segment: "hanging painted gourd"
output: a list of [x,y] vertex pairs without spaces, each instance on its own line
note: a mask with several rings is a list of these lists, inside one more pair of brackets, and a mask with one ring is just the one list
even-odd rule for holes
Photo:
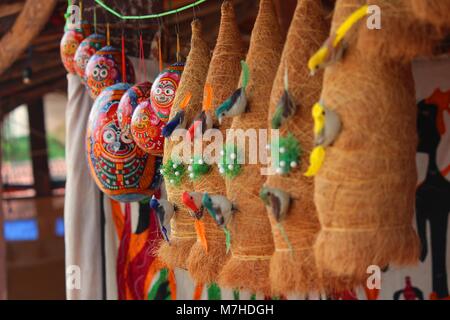
[[77,50],[80,44],[90,33],[90,25],[86,23],[82,23],[81,27],[75,28],[71,28],[66,30],[61,40],[60,45],[60,53],[61,59],[65,68],[67,72],[72,74],[76,74],[75,60],[74,59]]
[[140,201],[149,196],[153,195],[154,191],[159,188],[161,181],[159,170],[160,160],[146,153],[135,144],[129,134],[120,130],[117,117],[117,108],[122,95],[131,87],[127,84],[119,83],[105,89],[97,98],[90,113],[86,137],[87,157],[91,174],[98,187],[108,196],[115,200],[123,202],[131,202]]
[[95,53],[106,45],[106,36],[99,34],[92,34],[81,42],[76,51],[74,58],[74,68],[76,73],[81,79],[83,82],[85,79],[85,71],[87,64],[89,60]]
[[163,154],[164,146],[164,137],[162,134],[162,130],[166,123],[159,118],[157,113],[150,102],[151,101],[145,101],[138,105],[133,114],[131,122],[131,131],[132,137],[138,146],[149,154],[161,156]]
[[[110,86],[123,81],[122,70],[122,54],[120,50],[111,46],[106,46],[95,53],[90,59],[85,70],[85,77],[90,96],[94,99],[101,93],[103,89]],[[135,81],[135,72],[133,66],[127,57],[126,59],[126,78],[127,82],[132,83]]]
[[117,115],[119,123],[121,130],[129,133],[130,131],[131,121],[133,113],[140,103],[149,100],[150,96],[150,91],[152,86],[152,82],[144,82],[135,85],[126,91],[126,92],[122,97],[119,104],[117,111]]
[[151,92],[151,102],[156,112],[158,117],[164,122],[168,121],[171,109],[175,98],[175,94],[179,84],[184,67],[184,63],[176,63],[161,72],[155,80],[152,87]]

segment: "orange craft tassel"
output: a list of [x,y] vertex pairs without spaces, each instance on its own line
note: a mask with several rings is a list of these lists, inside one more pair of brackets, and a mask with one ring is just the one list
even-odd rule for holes
[[195,229],[200,241],[206,252],[208,252],[208,246],[205,231],[205,227],[203,222],[199,220],[196,220],[195,223]]

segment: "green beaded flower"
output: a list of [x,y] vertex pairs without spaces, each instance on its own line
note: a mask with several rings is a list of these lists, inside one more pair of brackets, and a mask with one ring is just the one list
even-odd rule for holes
[[207,174],[210,170],[211,166],[205,162],[201,156],[193,156],[195,157],[191,159],[191,163],[188,167],[189,174],[189,178],[192,180],[196,180],[201,177]]
[[[279,141],[279,145],[278,149],[273,143],[271,147],[273,163],[275,170],[277,174],[284,175],[290,173],[291,171],[299,166],[302,153],[302,150],[300,144],[293,134],[289,133],[286,137],[280,137]],[[274,157],[273,153],[278,151],[278,157]]]
[[219,163],[218,165],[220,174],[225,177],[230,178],[235,178],[241,171],[241,166],[238,162],[238,156],[237,147],[234,145],[226,145],[221,152],[220,157]]
[[186,167],[180,162],[175,162],[171,159],[169,159],[166,163],[162,165],[161,170],[161,174],[164,176],[165,180],[171,184],[176,185],[176,186],[180,184],[183,178],[186,173]]

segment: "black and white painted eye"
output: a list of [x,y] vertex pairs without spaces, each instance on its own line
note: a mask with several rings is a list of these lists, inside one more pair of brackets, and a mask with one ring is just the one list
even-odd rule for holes
[[93,71],[93,76],[96,77],[99,75],[99,71],[98,68],[95,68]]
[[115,142],[116,138],[116,133],[115,131],[111,129],[107,129],[103,134],[103,138],[105,142],[109,144]]
[[166,89],[165,90],[165,94],[169,96],[175,95],[173,94],[175,93],[173,89],[168,88]]
[[104,70],[101,70],[100,75],[102,78],[106,78],[108,75],[108,71],[106,69],[102,69]]
[[160,95],[162,93],[162,89],[161,88],[157,88],[155,91],[155,94]]
[[128,133],[124,133],[121,135],[121,139],[123,143],[128,144],[132,143],[133,141]]

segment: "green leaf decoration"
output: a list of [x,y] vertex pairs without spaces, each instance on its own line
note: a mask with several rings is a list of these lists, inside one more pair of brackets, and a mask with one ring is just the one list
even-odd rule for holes
[[161,173],[163,176],[166,182],[177,186],[180,185],[180,184],[184,177],[187,171],[185,166],[180,162],[175,162],[171,159],[169,159],[166,163],[162,165],[161,169]]
[[238,289],[234,289],[233,292],[233,299],[236,300],[240,300],[240,291]]
[[244,61],[241,61],[241,65],[243,74],[242,81],[242,87],[245,88],[247,87],[249,80],[250,76],[250,72],[248,64]]
[[224,228],[224,232],[226,237],[226,253],[228,254],[230,250],[231,246],[231,235],[230,231],[226,228]]
[[220,174],[225,177],[231,179],[235,177],[240,174],[242,167],[239,163],[239,155],[237,151],[237,147],[234,145],[225,145],[221,153],[220,160],[218,165]]
[[[294,169],[299,167],[302,154],[302,150],[300,144],[293,134],[289,133],[286,137],[280,137],[279,141],[279,145],[278,149],[273,143],[272,146],[272,154],[273,164],[277,174],[284,175],[290,173]],[[278,160],[274,156],[274,152],[278,152]]]
[[205,162],[203,158],[199,156],[195,156],[191,161],[191,163],[188,167],[189,177],[192,180],[196,180],[210,172],[211,166]]
[[221,300],[221,291],[220,287],[217,284],[213,283],[209,285],[208,286],[207,288],[208,300]]

